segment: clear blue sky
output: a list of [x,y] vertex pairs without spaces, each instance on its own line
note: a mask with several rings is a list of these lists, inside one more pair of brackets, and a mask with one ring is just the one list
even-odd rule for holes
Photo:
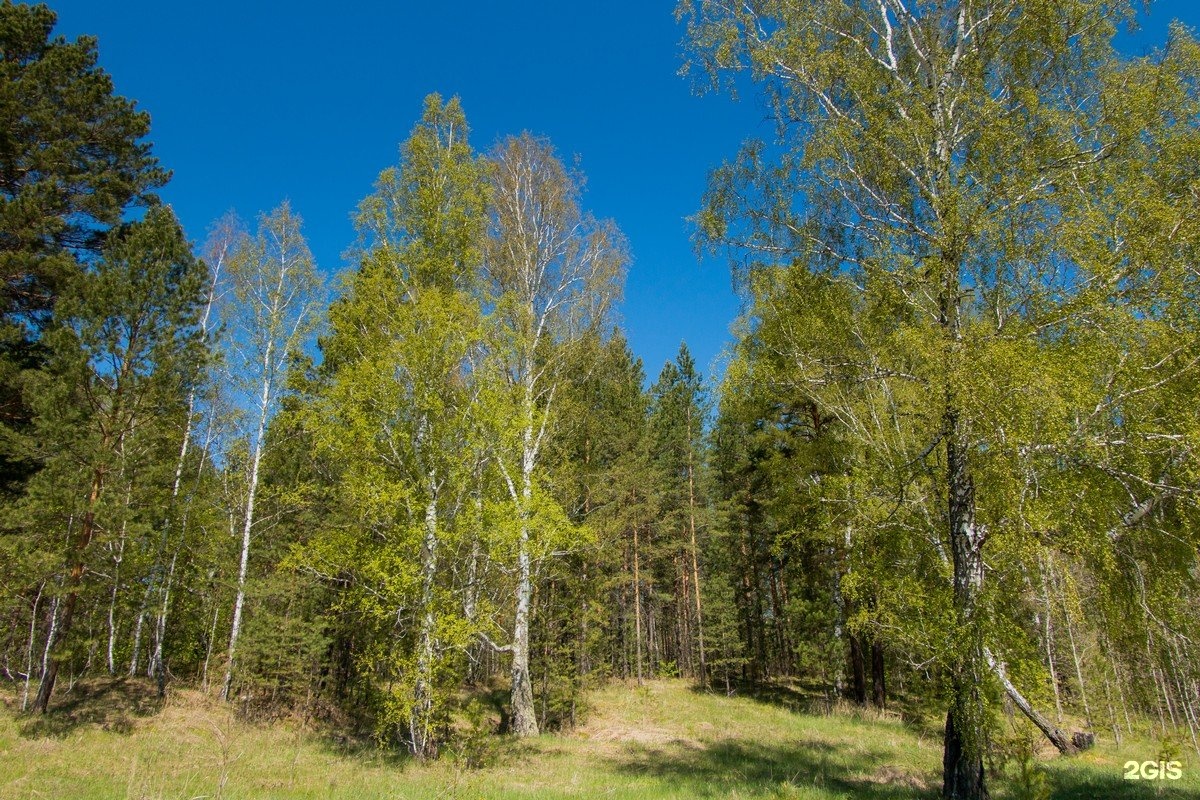
[[[567,160],[577,156],[589,182],[584,204],[598,216],[613,218],[629,238],[633,255],[622,308],[622,327],[652,380],[684,339],[707,372],[726,343],[738,307],[723,260],[696,261],[686,219],[698,206],[707,170],[734,154],[742,139],[774,132],[760,101],[748,97],[736,103],[720,95],[694,96],[688,81],[678,76],[682,30],[673,20],[673,0],[608,0],[604,2],[376,2],[366,3],[134,0],[50,0],[59,17],[57,32],[72,38],[84,33],[98,36],[101,65],[113,75],[117,91],[151,113],[154,151],[175,176],[163,192],[194,240],[201,241],[211,221],[233,208],[248,220],[288,199],[305,220],[310,245],[322,269],[331,274],[345,267],[340,254],[354,241],[350,215],[382,169],[396,162],[398,143],[408,136],[428,92],[461,96],[477,149],[485,149],[501,136],[526,130],[548,136]],[[1200,4],[1181,0],[1154,4],[1138,36],[1122,37],[1125,48],[1139,53],[1165,40],[1166,23],[1174,17],[1200,27]]]

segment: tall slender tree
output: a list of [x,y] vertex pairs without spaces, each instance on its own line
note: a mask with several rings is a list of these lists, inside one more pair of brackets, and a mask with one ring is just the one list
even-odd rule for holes
[[[170,209],[156,207],[143,221],[127,224],[105,244],[102,259],[89,271],[72,279],[59,299],[55,325],[46,332],[50,369],[29,376],[28,399],[35,413],[28,453],[43,464],[26,499],[26,518],[32,525],[66,529],[65,572],[58,577],[62,592],[57,620],[48,636],[47,653],[52,650],[34,706],[46,712],[62,663],[69,655],[74,622],[89,588],[88,574],[95,569],[99,539],[117,536],[134,502],[128,493],[139,482],[151,487],[166,485],[165,475],[149,478],[169,461],[166,432],[182,421],[188,392],[198,376],[201,342],[196,325],[203,273]],[[48,505],[46,501],[61,493],[63,498]]]
[[654,399],[651,422],[654,433],[654,450],[665,497],[659,509],[667,528],[663,537],[673,551],[681,571],[674,577],[680,588],[684,605],[678,609],[679,639],[687,643],[687,652],[679,655],[691,663],[693,645],[695,661],[692,671],[702,686],[707,682],[704,632],[700,556],[698,529],[704,530],[704,510],[697,494],[703,457],[704,422],[707,411],[703,382],[685,342],[675,360],[665,365],[651,393]]
[[225,672],[220,695],[229,700],[234,675],[237,646],[243,616],[261,466],[267,442],[267,426],[279,404],[291,358],[300,353],[316,324],[321,301],[321,283],[301,228],[302,222],[286,202],[270,214],[261,216],[256,236],[242,235],[226,267],[232,289],[223,317],[229,328],[227,362],[232,380],[244,394],[244,435],[248,457],[244,479],[244,503],[240,511],[240,553]]
[[526,133],[503,141],[492,153],[491,228],[484,266],[492,298],[491,373],[498,390],[494,418],[497,445],[492,452],[517,518],[515,607],[511,643],[505,646],[512,654],[512,730],[521,737],[538,733],[529,668],[529,632],[536,542],[531,541],[538,506],[549,508],[538,497],[537,474],[546,438],[553,430],[555,397],[565,379],[566,352],[587,330],[603,327],[620,289],[627,257],[623,237],[612,223],[598,222],[580,210],[581,179],[564,168],[549,142]]
[[339,468],[360,522],[373,537],[355,546],[362,558],[329,557],[351,572],[371,598],[364,607],[390,640],[393,620],[402,619],[413,626],[414,641],[381,641],[379,670],[398,679],[406,696],[385,701],[400,714],[384,714],[387,724],[400,723],[411,751],[420,759],[437,755],[437,729],[444,710],[437,698],[447,651],[464,645],[447,635],[456,616],[444,597],[447,583],[443,560],[453,549],[453,536],[465,528],[457,516],[478,475],[474,367],[482,348],[479,274],[486,220],[486,170],[469,145],[466,117],[457,98],[445,101],[435,94],[426,98],[423,116],[401,149],[400,165],[382,172],[375,193],[361,203],[357,221],[361,238],[360,267],[330,312],[332,332],[322,344],[326,357],[327,380],[312,428]]

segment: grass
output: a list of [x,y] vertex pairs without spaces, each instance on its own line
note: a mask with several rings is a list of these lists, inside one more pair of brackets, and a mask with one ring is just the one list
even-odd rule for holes
[[[770,798],[800,800],[938,798],[942,749],[936,733],[898,718],[843,709],[799,711],[801,704],[783,691],[754,698],[698,693],[680,681],[657,681],[640,688],[616,684],[594,693],[589,721],[572,733],[519,743],[504,739],[496,764],[473,770],[451,756],[426,766],[368,746],[353,746],[287,722],[258,726],[240,721],[227,706],[194,691],[179,690],[159,704],[145,683],[119,681],[77,686],[47,718],[17,715],[10,696],[0,712],[0,799],[55,798],[223,800],[329,798],[372,800],[479,798],[602,798],[648,800],[675,798]],[[1132,781],[1122,778],[1125,761],[1155,759],[1158,744],[1142,740],[1119,751],[1107,744],[1068,760],[1043,756],[1041,767],[1051,799],[1200,798],[1200,758],[1185,756],[1181,781]],[[1019,797],[1016,786],[1000,779],[992,785],[997,800]]]

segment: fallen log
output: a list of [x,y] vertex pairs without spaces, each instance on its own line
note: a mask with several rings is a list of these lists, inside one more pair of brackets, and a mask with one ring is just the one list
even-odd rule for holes
[[[1016,688],[1008,677],[1004,663],[997,660],[988,648],[984,648],[984,655],[987,663],[999,680],[1012,701],[1043,733],[1061,754],[1074,754],[1085,748],[1079,746],[1061,730],[1036,710]],[[1087,746],[1094,742],[1094,734],[1075,733],[1075,737],[1092,737]]]

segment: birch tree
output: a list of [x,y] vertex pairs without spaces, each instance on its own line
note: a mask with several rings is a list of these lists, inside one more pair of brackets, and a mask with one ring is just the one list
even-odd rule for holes
[[256,524],[255,509],[268,423],[277,409],[290,359],[301,351],[314,328],[321,305],[321,282],[301,229],[302,222],[286,202],[270,214],[261,216],[255,236],[244,235],[227,263],[232,302],[224,310],[224,323],[229,327],[227,362],[231,381],[243,393],[246,452],[244,503],[240,515],[240,554],[226,665],[220,696],[229,700],[234,676],[238,638],[241,631],[252,542]]
[[[950,705],[946,723],[943,793],[946,798],[986,798],[983,766],[989,674],[1005,680],[1002,660],[992,650],[993,593],[1007,585],[1001,573],[985,586],[985,554],[1011,566],[1032,532],[1055,526],[1021,504],[1019,460],[1052,451],[1059,474],[1067,451],[1088,450],[1070,431],[1074,420],[1108,420],[1104,442],[1128,441],[1111,434],[1127,424],[1117,406],[1192,369],[1190,360],[1145,363],[1126,334],[1163,315],[1172,300],[1145,259],[1153,250],[1121,232],[1138,228],[1120,181],[1174,162],[1172,141],[1194,139],[1196,43],[1177,29],[1162,54],[1125,64],[1114,53],[1111,36],[1129,13],[1125,5],[1077,1],[1037,6],[1012,2],[907,3],[842,0],[801,4],[700,0],[683,3],[694,61],[719,82],[728,70],[746,69],[764,85],[779,121],[779,148],[748,144],[738,159],[715,171],[699,222],[707,241],[735,246],[742,267],[795,265],[831,275],[893,319],[903,359],[871,364],[862,347],[847,367],[869,383],[908,382],[925,396],[901,415],[916,462],[928,464],[942,508],[930,516],[935,551],[943,554],[950,613],[943,650]],[[821,363],[803,346],[789,356],[803,371]],[[1150,369],[1135,374],[1123,369],[1122,353]],[[1164,263],[1183,264],[1177,235]],[[1088,371],[1098,360],[1119,366],[1105,376]],[[1156,219],[1156,242],[1173,241]],[[1174,216],[1185,230],[1194,223],[1185,215]]]
[[315,435],[337,464],[364,536],[338,545],[327,539],[312,550],[309,557],[324,571],[343,570],[355,576],[354,603],[378,629],[373,668],[401,687],[385,699],[384,723],[399,728],[412,753],[422,760],[437,755],[437,729],[444,710],[437,698],[447,653],[465,646],[453,636],[454,605],[443,597],[447,584],[443,559],[461,525],[456,518],[478,470],[473,440],[475,383],[471,368],[481,348],[478,282],[485,226],[485,169],[470,147],[466,119],[457,97],[446,102],[433,94],[426,99],[423,117],[401,149],[400,164],[381,173],[374,193],[360,204],[357,222],[361,240],[358,269],[330,313],[331,335],[323,344],[328,379],[311,422]]
[[494,461],[501,474],[515,520],[515,602],[511,642],[503,647],[511,653],[512,731],[521,737],[538,734],[529,669],[529,640],[534,561],[538,554],[555,550],[548,539],[535,543],[534,534],[537,521],[538,514],[554,516],[553,502],[538,490],[538,470],[547,437],[552,435],[556,395],[565,379],[565,352],[590,328],[602,328],[620,288],[627,259],[624,239],[611,222],[598,222],[579,208],[582,180],[563,166],[549,142],[526,133],[503,141],[493,151],[491,226],[484,267],[494,308],[490,335],[490,373],[498,390],[494,410]]

